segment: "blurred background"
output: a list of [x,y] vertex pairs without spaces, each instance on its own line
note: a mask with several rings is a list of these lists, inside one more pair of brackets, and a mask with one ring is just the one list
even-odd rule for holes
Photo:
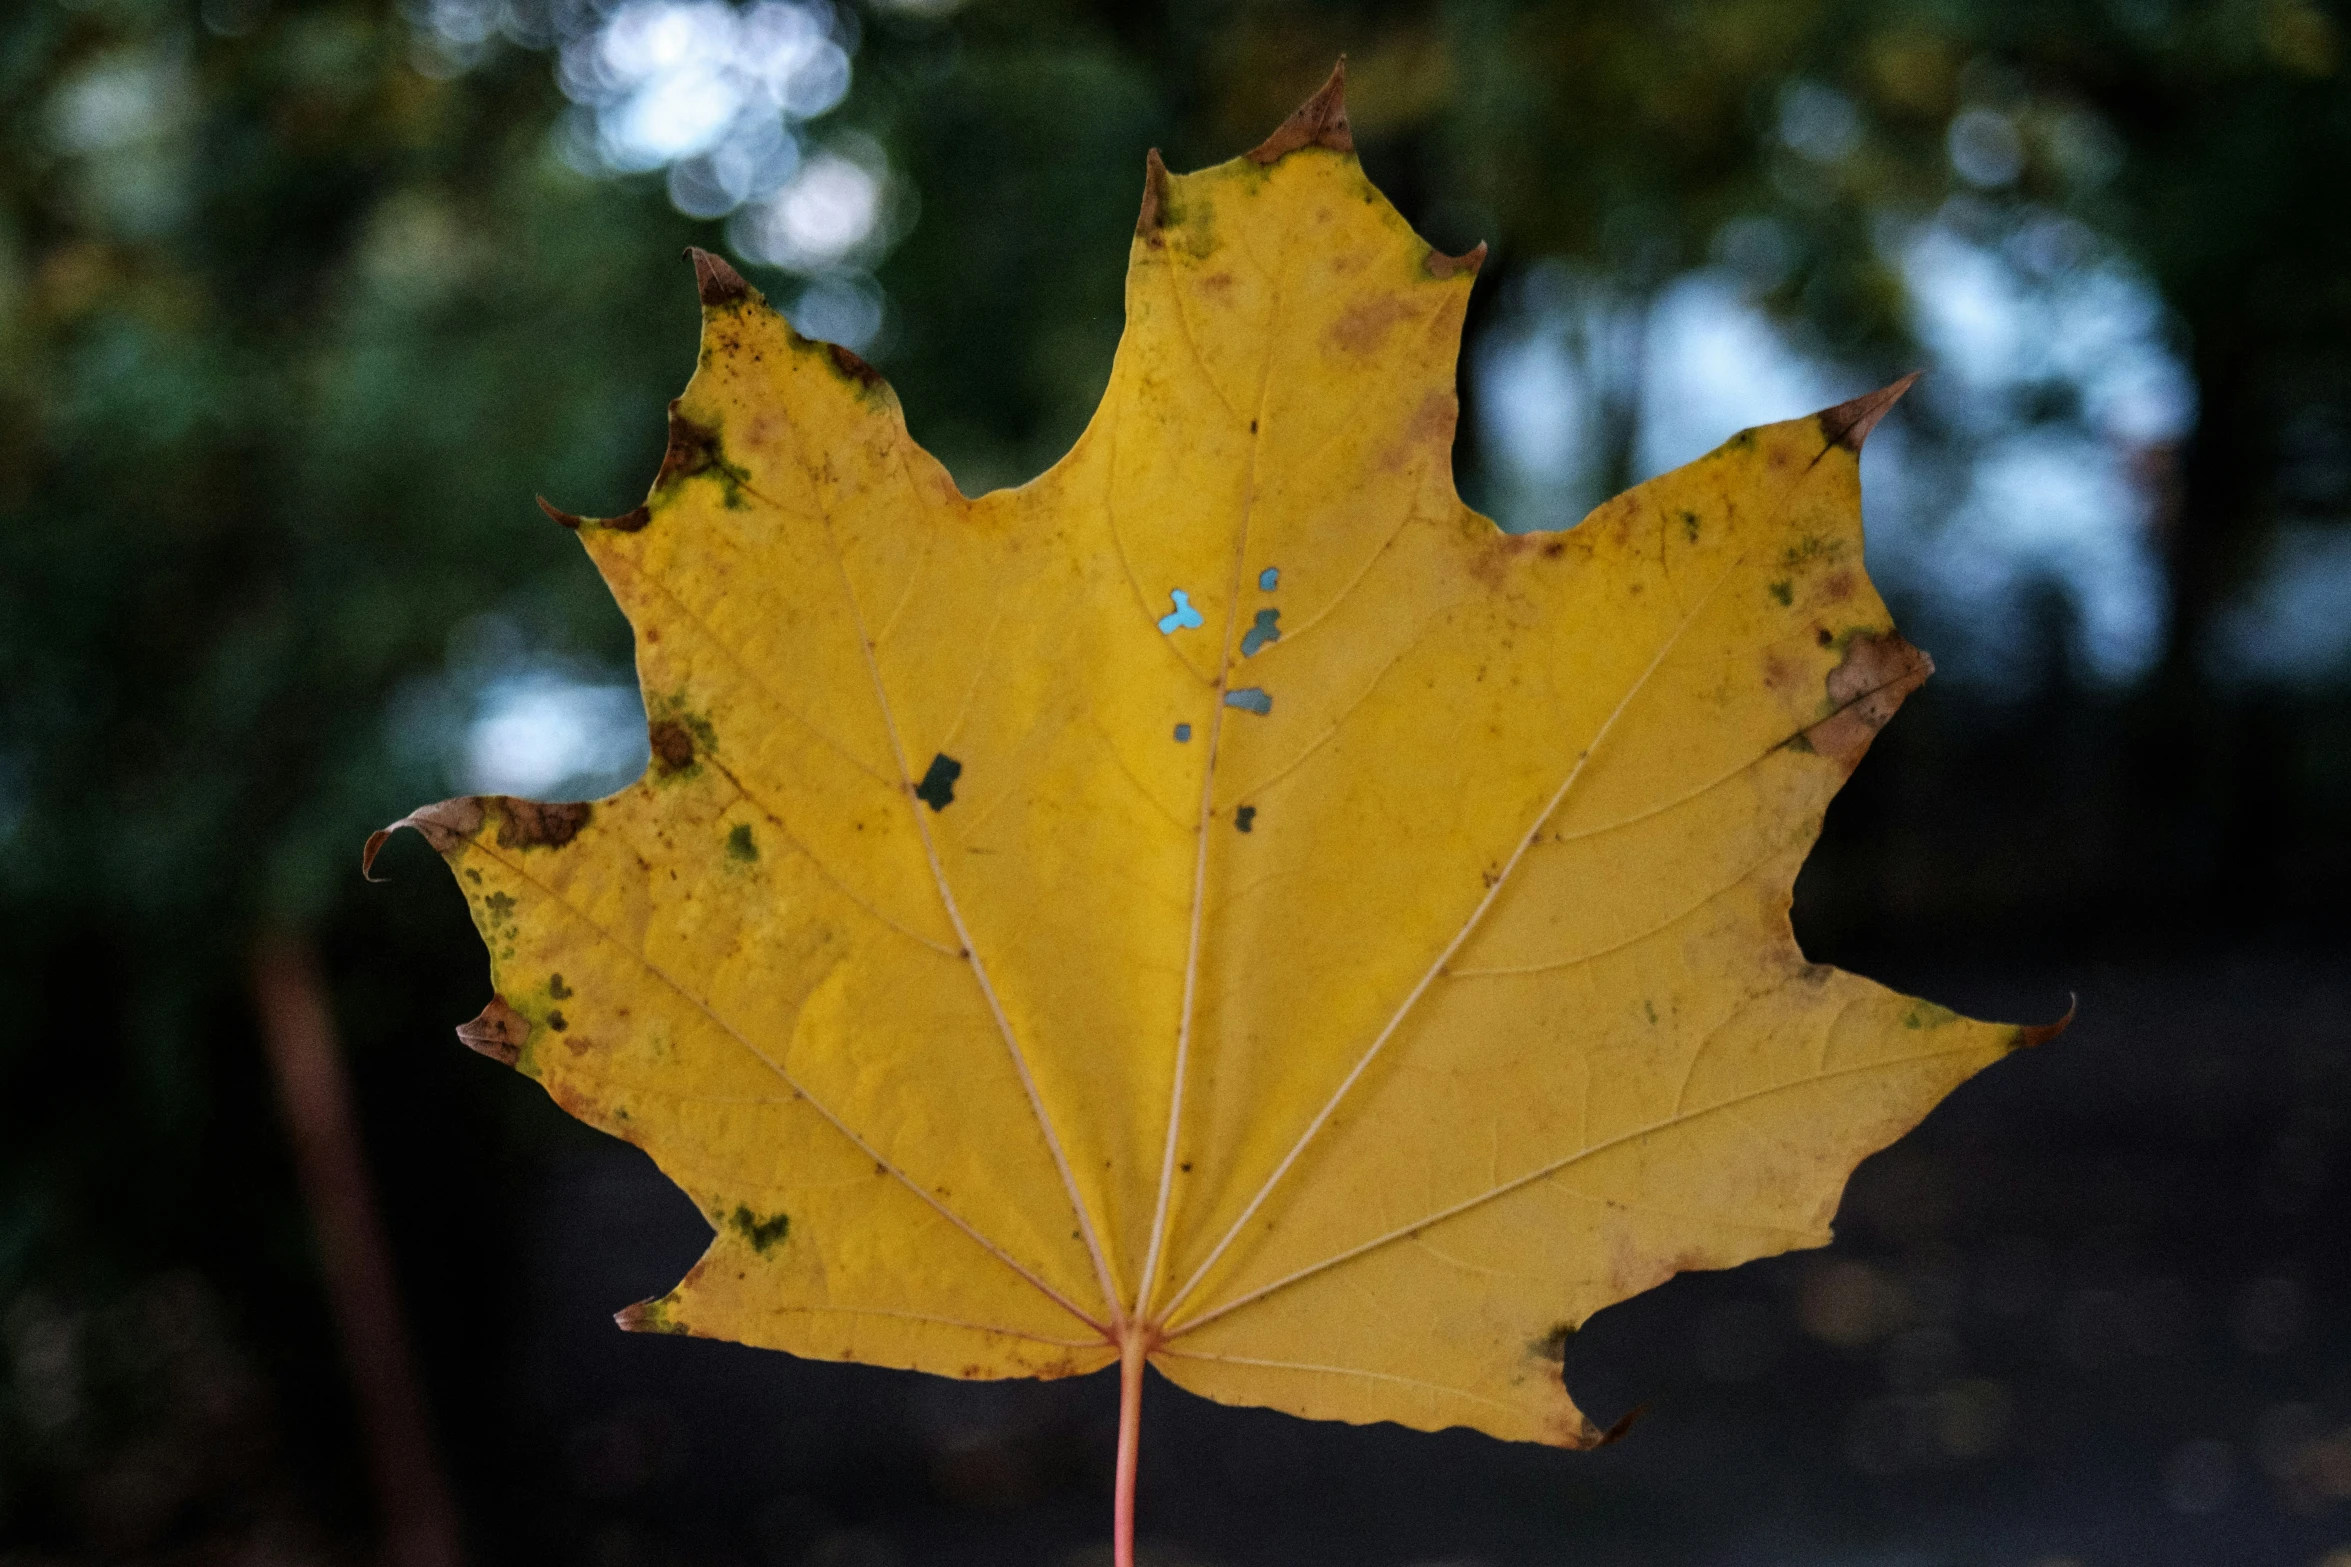
[[1111,1384],[962,1385],[614,1330],[608,1313],[672,1284],[707,1232],[658,1175],[450,1037],[488,996],[483,955],[448,878],[409,840],[363,885],[359,841],[416,803],[470,790],[585,798],[633,779],[647,752],[624,624],[574,542],[531,504],[617,514],[641,498],[696,348],[688,243],[726,253],[804,328],[870,357],[968,492],[1029,478],[1067,447],[1106,382],[1146,147],[1193,168],[1253,146],[1346,54],[1365,165],[1433,243],[1491,243],[1462,359],[1461,485],[1507,527],[1547,527],[1733,433],[1926,369],[1865,460],[1872,571],[1939,666],[1839,801],[1798,897],[1810,952],[1986,1016],[2081,1019],[2064,1039],[1985,1075],[1854,1179],[1833,1248],[1676,1282],[1594,1319],[1568,1355],[1569,1384],[1600,1421],[1648,1405],[1627,1441],[1589,1456],[1214,1408],[1157,1382],[1148,1398],[1141,1519],[1148,1561],[1172,1564],[2351,1564],[2351,545],[2351,11],[2312,0],[1458,0],[1426,5],[1251,0],[15,0],[0,10],[0,1562],[831,1567],[1107,1562]]

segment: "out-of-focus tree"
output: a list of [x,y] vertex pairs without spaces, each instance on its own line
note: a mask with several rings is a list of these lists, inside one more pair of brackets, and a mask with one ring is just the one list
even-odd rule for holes
[[[169,1378],[108,1371],[151,1360],[157,1334],[123,1301],[177,1303],[204,1350],[231,1345],[284,1389],[297,1427],[340,1426],[332,1367],[243,980],[256,942],[271,928],[335,934],[354,905],[353,832],[446,784],[396,733],[400,692],[440,667],[451,624],[496,604],[558,643],[610,644],[617,627],[554,528],[519,526],[534,487],[592,500],[625,496],[658,455],[660,399],[685,370],[692,313],[648,259],[675,231],[645,194],[584,180],[548,155],[547,125],[561,102],[540,58],[514,54],[476,75],[439,79],[418,69],[414,29],[388,6],[126,3],[12,8],[0,26],[0,729],[0,927],[6,930],[4,1267],[19,1377],[50,1377],[49,1417],[16,1420],[0,1530],[121,1552],[156,1547],[203,1518],[242,1528],[285,1500],[271,1464],[309,1464],[301,1453],[230,1473]],[[446,1183],[475,1170],[461,1110],[446,1130]],[[183,1446],[155,1452],[156,1431],[181,1431]],[[247,1424],[274,1427],[262,1398]]]

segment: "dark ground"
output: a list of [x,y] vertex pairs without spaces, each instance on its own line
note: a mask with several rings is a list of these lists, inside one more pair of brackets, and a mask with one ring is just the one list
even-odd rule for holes
[[[1571,1350],[1569,1385],[1603,1423],[1641,1402],[1649,1411],[1622,1444],[1590,1456],[1508,1445],[1471,1434],[1340,1427],[1215,1406],[1155,1380],[1146,1398],[1141,1527],[1158,1563],[1368,1564],[1715,1563],[2018,1567],[2339,1563],[2351,1545],[2351,1249],[2342,1158],[2351,1075],[2351,974],[2324,953],[2273,949],[2180,963],[1879,973],[1982,1016],[2047,1018],[2078,991],[2081,1018],[2065,1037],[1975,1079],[1852,1181],[1832,1248],[1677,1281],[1597,1317]],[[886,1567],[890,1564],[1104,1563],[1116,1383],[971,1385],[614,1330],[611,1310],[666,1289],[699,1253],[706,1231],[692,1207],[631,1149],[584,1144],[545,1174],[532,1201],[514,1386],[477,1390],[515,1422],[493,1461],[463,1465],[476,1516],[513,1518],[513,1537],[480,1541],[485,1559]]]

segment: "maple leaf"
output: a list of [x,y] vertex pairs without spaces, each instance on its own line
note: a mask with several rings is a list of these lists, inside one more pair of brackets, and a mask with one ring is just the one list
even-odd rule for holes
[[1590,1314],[1676,1274],[1823,1243],[1846,1176],[1973,1072],[2043,1032],[1976,1022],[1804,959],[1789,927],[1790,889],[1831,796],[1930,663],[1898,637],[1863,569],[1857,451],[1902,386],[1747,433],[1556,533],[1508,536],[1461,504],[1450,477],[1457,339],[1481,253],[1449,259],[1420,240],[1359,169],[1337,78],[1247,158],[1178,178],[1150,158],[1119,350],[1102,407],[1070,453],[1033,484],[968,500],[909,435],[889,386],[853,354],[801,337],[724,263],[697,251],[703,350],[646,505],[601,522],[567,516],[633,624],[653,759],[640,783],[592,806],[466,798],[407,817],[453,865],[490,952],[498,999],[461,1035],[538,1080],[566,1110],[643,1148],[701,1206],[717,1237],[675,1292],[622,1314],[625,1325],[963,1377],[1064,1376],[1124,1365],[1123,1508],[1143,1365],[1221,1401],[1586,1447],[1603,1438],[1562,1384],[1563,1342]]

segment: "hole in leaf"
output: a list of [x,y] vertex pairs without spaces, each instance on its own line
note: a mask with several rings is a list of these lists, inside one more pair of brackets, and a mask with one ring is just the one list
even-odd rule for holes
[[1252,832],[1257,809],[1254,805],[1244,805],[1238,808],[1235,818],[1235,825],[1238,831],[1246,833]]
[[1158,629],[1164,634],[1171,634],[1180,629],[1196,628],[1204,624],[1204,616],[1191,602],[1186,590],[1176,589],[1171,591],[1173,610],[1157,622]]
[[1281,634],[1278,628],[1279,610],[1270,608],[1257,611],[1252,624],[1242,639],[1240,650],[1243,657],[1253,656],[1269,643],[1279,640]]
[[1277,589],[1279,581],[1279,569],[1275,567],[1267,567],[1259,574],[1258,585],[1261,590],[1270,592]]
[[759,852],[753,838],[752,829],[748,823],[740,823],[731,829],[726,844],[726,852],[730,858],[744,862],[756,861]]
[[1225,705],[1245,710],[1260,715],[1269,715],[1273,704],[1270,694],[1261,688],[1251,687],[1228,691],[1223,698]]
[[954,799],[954,787],[963,770],[962,763],[942,753],[935,755],[921,782],[914,791],[917,798],[930,806],[935,812],[943,810]]
[[1173,733],[1174,740],[1179,743],[1187,743],[1191,737],[1192,727],[1189,723],[1179,722],[1174,726]]

